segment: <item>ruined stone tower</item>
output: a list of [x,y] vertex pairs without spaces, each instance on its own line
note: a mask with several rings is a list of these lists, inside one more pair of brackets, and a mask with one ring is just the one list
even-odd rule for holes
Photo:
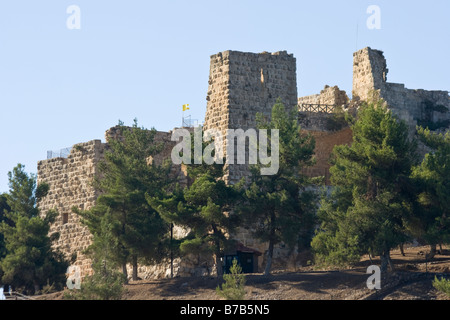
[[353,84],[352,91],[353,99],[358,98],[361,100],[367,100],[372,91],[382,89],[387,80],[387,75],[388,71],[386,61],[382,51],[372,49],[368,47],[354,53],[353,58]]
[[273,105],[279,97],[286,106],[297,106],[296,59],[285,51],[270,53],[264,52],[259,54],[234,51],[226,51],[211,56],[209,83],[207,95],[207,107],[204,125],[204,129],[217,128],[221,130],[230,128],[235,129],[239,128],[246,129],[255,127],[255,116],[258,111],[270,116]]
[[[224,136],[227,129],[243,129],[256,128],[255,115],[259,112],[270,118],[272,108],[279,97],[286,107],[297,106],[296,58],[284,51],[273,53],[264,52],[259,54],[234,51],[224,51],[210,57],[210,68],[209,83],[207,95],[207,106],[204,124],[204,130],[219,129]],[[238,181],[248,171],[246,165],[236,165],[229,166],[228,181],[232,183]]]
[[388,72],[386,60],[382,51],[372,49],[368,47],[354,53],[353,58],[353,87],[352,91],[354,100],[366,100],[374,96],[384,99],[391,110],[395,114],[409,125],[411,132],[414,132],[417,124],[430,125],[434,124],[435,128],[448,128],[450,123],[450,106],[449,91],[414,89],[407,89],[404,84],[392,83],[387,82],[387,74]]

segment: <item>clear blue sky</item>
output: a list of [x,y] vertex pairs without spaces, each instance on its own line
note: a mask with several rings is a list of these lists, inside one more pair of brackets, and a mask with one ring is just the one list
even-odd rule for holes
[[[105,130],[117,124],[119,119],[129,125],[136,116],[140,125],[165,131],[181,125],[181,104],[190,103],[192,118],[203,120],[206,108],[206,97],[210,55],[226,50],[257,52],[286,50],[297,58],[298,96],[317,93],[326,85],[337,85],[351,94],[353,52],[367,46],[385,51],[389,69],[388,82],[404,83],[410,89],[450,90],[450,0],[410,1],[349,0],[341,1],[234,0],[230,1],[201,0],[180,1],[46,0],[6,0],[0,2],[0,192],[8,190],[7,172],[19,163],[25,164],[27,172],[36,173],[38,160],[46,159],[46,151],[69,147],[76,143],[103,138]],[[66,27],[68,5],[78,5],[81,11],[81,30],[71,30]],[[366,22],[370,15],[366,11],[369,5],[378,5],[381,11],[381,29],[368,30]]]

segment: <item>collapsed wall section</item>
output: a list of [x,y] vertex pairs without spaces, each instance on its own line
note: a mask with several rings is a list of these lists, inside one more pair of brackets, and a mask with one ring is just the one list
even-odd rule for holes
[[354,53],[353,64],[353,99],[366,101],[375,98],[383,98],[391,110],[395,114],[409,125],[411,132],[414,132],[417,124],[427,125],[436,129],[448,129],[450,126],[450,101],[449,92],[436,90],[432,91],[420,89],[416,90],[408,89],[403,84],[391,83],[387,82],[387,75],[388,71],[385,57],[382,51],[372,49],[368,47]]
[[313,104],[336,106],[341,107],[346,105],[349,103],[349,99],[345,91],[339,89],[338,86],[329,87],[331,86],[326,85],[323,90],[321,90],[320,94],[316,94],[302,97],[298,98],[298,103],[300,110],[303,104],[309,105]]
[[[414,129],[417,124],[431,127],[431,130],[450,127],[450,101],[448,92],[444,91],[431,91],[420,89],[416,90],[408,89],[402,84],[386,83],[383,90],[381,90],[380,95],[392,108],[392,111],[405,121]],[[446,112],[442,107],[446,108]]]

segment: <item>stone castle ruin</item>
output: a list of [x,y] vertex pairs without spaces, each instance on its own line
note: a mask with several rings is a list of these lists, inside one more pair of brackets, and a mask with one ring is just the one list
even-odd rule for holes
[[[365,48],[353,54],[353,78],[352,99],[336,86],[327,86],[318,94],[297,98],[296,58],[285,51],[273,53],[247,53],[235,51],[225,51],[211,56],[209,82],[207,97],[207,107],[203,129],[218,129],[224,134],[227,129],[247,129],[256,127],[255,116],[258,111],[270,117],[272,107],[278,98],[287,106],[298,106],[301,127],[316,138],[315,166],[304,170],[310,176],[324,176],[329,183],[329,157],[335,145],[352,143],[352,133],[350,127],[335,120],[338,110],[353,110],[362,102],[375,96],[384,99],[395,114],[407,122],[413,131],[418,123],[433,125],[433,129],[444,131],[450,128],[450,100],[448,91],[432,91],[407,89],[404,85],[387,82],[388,68],[382,51]],[[49,232],[59,232],[61,238],[53,245],[62,251],[69,259],[76,256],[74,265],[79,267],[83,276],[91,273],[91,262],[82,252],[91,244],[91,236],[87,228],[80,224],[78,216],[70,210],[74,206],[86,211],[94,205],[98,195],[90,183],[98,171],[98,163],[102,160],[109,139],[118,139],[115,126],[105,133],[106,143],[96,140],[75,145],[68,156],[38,161],[38,183],[47,182],[50,187],[48,195],[38,204],[43,213],[51,209],[58,209],[59,217]],[[234,237],[238,242],[238,253],[252,255],[253,271],[261,270],[267,248],[266,244],[258,243],[251,237],[250,231],[243,227]],[[184,257],[175,261],[174,274],[180,276],[209,274],[214,269],[211,260]],[[157,132],[156,142],[163,142],[165,147],[160,154],[151,159],[150,166],[170,157],[171,151],[176,142],[171,141],[172,132]],[[152,266],[142,266],[139,271],[140,278],[158,278],[170,276],[170,262]],[[286,268],[287,263],[304,263],[296,260],[296,253],[288,252],[281,245],[274,253],[274,264]],[[233,184],[249,173],[247,165],[230,164],[226,181]],[[185,167],[175,165],[172,173],[186,186],[187,180]],[[184,231],[176,228],[175,236],[182,236]]]
[[413,131],[417,124],[427,124],[430,128],[443,130],[448,129],[450,123],[449,102],[449,95],[448,91],[429,91],[421,89],[415,90],[405,88],[404,84],[391,83],[387,82],[387,77],[388,71],[386,61],[382,51],[366,48],[354,53],[353,70],[353,87],[352,92],[354,100],[366,100],[374,94],[378,97],[384,99],[390,107],[393,113],[408,123]]

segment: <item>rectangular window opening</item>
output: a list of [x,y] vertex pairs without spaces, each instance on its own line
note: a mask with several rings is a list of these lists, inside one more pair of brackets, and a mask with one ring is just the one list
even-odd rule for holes
[[63,213],[62,218],[62,222],[63,224],[67,224],[68,222],[69,214],[67,213]]

